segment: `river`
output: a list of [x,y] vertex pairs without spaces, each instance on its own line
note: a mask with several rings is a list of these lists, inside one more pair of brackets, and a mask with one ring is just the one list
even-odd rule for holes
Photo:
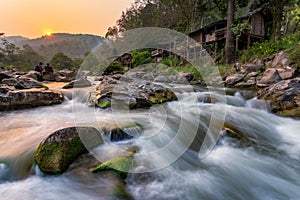
[[[292,119],[279,117],[269,113],[264,102],[255,99],[246,91],[235,92],[227,90],[226,102],[221,102],[223,89],[207,91],[199,88],[195,91],[186,90],[182,87],[178,87],[176,91],[179,100],[150,108],[149,110],[143,110],[124,112],[97,109],[85,107],[83,98],[71,98],[69,94],[61,105],[0,113],[0,199],[5,200],[21,199],[25,200],[96,199],[109,199],[110,179],[97,176],[84,175],[78,176],[73,173],[69,172],[59,176],[44,176],[33,163],[33,154],[40,142],[51,133],[59,129],[76,125],[87,125],[96,126],[100,124],[115,124],[121,122],[134,121],[144,126],[139,136],[129,141],[113,144],[109,142],[99,147],[96,152],[116,155],[118,152],[110,152],[111,145],[120,146],[127,144],[138,146],[141,151],[134,156],[141,165],[135,170],[144,174],[132,173],[126,178],[127,188],[135,199],[284,199],[300,199],[300,193],[300,122]],[[219,131],[220,137],[214,138],[218,140],[216,145],[205,149],[209,151],[201,154],[201,146],[204,136],[199,137],[201,141],[192,142],[188,136],[194,134],[205,133],[209,130],[216,131],[221,127],[225,126],[227,130]],[[212,104],[202,100],[203,95],[210,95],[216,102]],[[229,130],[243,135],[242,139],[228,135]],[[80,93],[82,97],[87,94],[87,89],[83,89]],[[83,108],[85,113],[79,113]]]

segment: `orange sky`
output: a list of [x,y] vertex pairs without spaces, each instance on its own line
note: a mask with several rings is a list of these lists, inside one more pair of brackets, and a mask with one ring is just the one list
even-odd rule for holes
[[109,26],[115,25],[116,20],[121,16],[121,12],[130,6],[133,0],[0,0],[0,32],[4,32],[6,36],[17,35],[33,38],[39,37],[43,35],[48,31],[56,33],[86,33],[104,36]]

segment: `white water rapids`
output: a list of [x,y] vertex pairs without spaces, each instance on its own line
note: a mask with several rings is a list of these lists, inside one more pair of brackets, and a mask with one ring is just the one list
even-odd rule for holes
[[[130,174],[126,180],[128,189],[135,199],[280,199],[300,199],[300,194],[300,121],[276,116],[267,112],[266,105],[257,99],[245,100],[246,93],[237,93],[233,96],[226,96],[226,104],[218,102],[219,93],[214,91],[211,95],[217,102],[212,110],[211,104],[193,100],[192,95],[200,96],[208,94],[208,91],[178,93],[179,101],[172,102],[146,110],[135,111],[130,113],[131,119],[144,126],[141,138],[132,139],[129,143],[139,147],[140,151],[134,158],[152,169],[158,169],[142,174]],[[84,175],[79,178],[68,172],[60,176],[43,176],[36,168],[33,162],[33,155],[36,148],[43,139],[56,130],[75,125],[74,119],[84,125],[112,124],[116,120],[114,115],[108,110],[86,108],[80,100],[66,100],[63,104],[49,107],[43,107],[26,110],[4,112],[0,112],[0,200],[22,199],[27,200],[35,199],[39,200],[82,199],[109,199],[110,180]],[[211,112],[217,112],[214,120],[214,124],[223,124],[227,128],[248,138],[243,140],[227,136],[226,131],[222,131],[218,143],[208,155],[200,159],[198,153],[200,148],[197,142],[190,144],[192,150],[187,149],[184,136],[173,141],[179,129],[188,136],[191,130],[198,126],[198,135],[210,128],[208,124],[211,118]],[[74,105],[89,110],[85,113],[74,115],[73,110]],[[126,122],[129,114],[119,112],[117,119]],[[98,150],[104,153],[111,148],[106,144]],[[98,118],[96,122],[86,113],[93,113]],[[226,118],[220,114],[225,110]],[[136,171],[143,171],[142,165]],[[148,154],[162,149],[159,153]],[[170,148],[162,148],[171,143]],[[185,114],[179,115],[183,109]],[[179,154],[184,149],[184,155]],[[200,109],[200,116],[196,115]]]

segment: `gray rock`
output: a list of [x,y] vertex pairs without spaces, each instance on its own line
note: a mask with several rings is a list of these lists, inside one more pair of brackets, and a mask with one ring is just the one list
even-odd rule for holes
[[79,88],[88,87],[92,86],[91,82],[89,80],[85,79],[81,78],[83,79],[80,79],[72,81],[64,86],[63,85],[63,89],[75,88]]
[[34,79],[26,77],[18,77],[20,78],[15,78],[3,79],[2,82],[4,84],[15,87],[17,89],[23,89],[40,88],[47,88],[47,87],[38,81],[37,81]]
[[8,92],[4,94],[0,94],[0,110],[11,110],[27,108],[31,108],[39,106],[47,106],[55,104],[59,104],[63,102],[64,98],[62,94],[62,93],[54,91],[41,89],[32,89],[28,90],[22,90],[8,91]]
[[48,72],[43,72],[43,79],[46,81],[55,81],[55,77],[54,73]]
[[226,78],[225,83],[228,85],[235,85],[237,83],[242,81],[244,77],[244,75],[240,74],[235,74],[231,75],[227,77]]
[[300,107],[300,79],[299,77],[294,79],[286,80],[281,81],[262,90],[258,91],[258,98],[263,99],[269,101],[270,105],[271,111],[277,113],[277,112],[291,110]]
[[12,76],[3,72],[1,72],[0,75],[0,81],[1,83],[3,79],[5,79],[14,78]]
[[166,83],[170,83],[171,82],[168,76],[159,75],[161,76],[157,76],[154,80],[156,82]]
[[183,77],[188,81],[192,81],[194,78],[192,74],[191,73],[179,72],[178,75],[179,77]]
[[289,63],[288,55],[282,51],[278,53],[277,53],[274,58],[272,62],[272,67],[275,68],[284,68],[284,67],[289,65],[290,61]]
[[59,71],[55,73],[54,72],[55,81],[60,82],[68,82],[72,81],[76,79],[76,72],[67,70],[61,70]]
[[291,79],[296,77],[296,70],[294,68],[288,67],[284,67],[286,68],[277,69],[278,72],[282,80]]
[[97,88],[95,92],[90,95],[88,102],[88,106],[96,106],[102,108],[107,108],[112,105],[119,106],[125,109],[129,107],[130,109],[139,108],[146,108],[151,106],[157,104],[163,103],[168,101],[177,100],[176,95],[169,89],[161,85],[146,81],[143,80],[125,81],[112,82],[111,79],[106,77],[100,84]]
[[43,80],[42,79],[41,73],[36,71],[29,71],[28,73],[22,76],[22,77],[27,78],[29,78],[39,81]]
[[266,87],[276,83],[282,80],[278,72],[275,68],[270,68],[268,69],[264,72],[262,79],[257,83],[258,88],[259,87]]
[[265,65],[263,64],[248,64],[243,66],[243,70],[241,71],[244,71],[246,73],[257,72],[261,72],[265,69]]

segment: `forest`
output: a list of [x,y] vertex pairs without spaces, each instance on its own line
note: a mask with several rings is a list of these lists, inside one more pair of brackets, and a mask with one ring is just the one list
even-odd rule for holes
[[299,0],[211,0],[187,0],[183,1],[177,0],[136,0],[127,10],[122,12],[121,17],[116,21],[116,25],[108,28],[106,38],[114,39],[121,36],[124,31],[140,27],[160,27],[172,29],[186,34],[203,27],[218,20],[223,19],[227,19],[227,27],[226,44],[223,50],[223,63],[231,63],[235,61],[234,55],[241,53],[235,51],[234,39],[249,26],[246,21],[239,21],[238,18],[256,9],[261,9],[263,14],[271,18],[269,27],[266,31],[266,35],[265,39],[269,42],[266,48],[276,46],[276,42],[299,31],[300,13]]

